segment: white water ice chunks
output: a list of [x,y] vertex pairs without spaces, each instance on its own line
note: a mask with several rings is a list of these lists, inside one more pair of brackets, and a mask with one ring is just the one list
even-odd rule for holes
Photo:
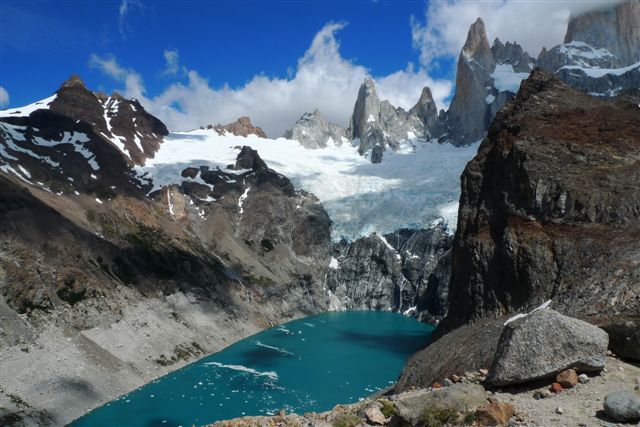
[[216,362],[208,362],[204,365],[210,366],[214,366],[221,369],[226,369],[238,372],[242,375],[246,375],[251,377],[260,378],[266,378],[274,381],[278,381],[278,373],[274,371],[261,371],[241,365],[225,365],[224,363]]
[[261,341],[256,341],[255,344],[259,347],[276,352],[282,355],[294,357],[296,356],[295,354],[283,348],[262,343]]

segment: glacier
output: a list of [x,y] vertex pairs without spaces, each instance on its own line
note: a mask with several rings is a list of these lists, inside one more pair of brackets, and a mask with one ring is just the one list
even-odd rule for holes
[[268,166],[291,180],[296,187],[317,195],[333,221],[332,236],[334,240],[346,239],[350,241],[372,233],[385,234],[401,228],[426,228],[441,222],[451,231],[455,230],[460,189],[460,176],[466,164],[477,153],[478,143],[463,147],[413,139],[405,140],[397,152],[387,151],[382,163],[373,164],[357,151],[357,147],[349,143],[337,145],[329,143],[327,147],[311,150],[303,147],[299,142],[282,138],[266,139],[251,135],[246,137],[229,134],[220,135],[213,130],[200,129],[192,131],[172,133],[166,137],[159,151],[142,166],[137,167],[139,175],[148,173],[154,182],[154,189],[181,182],[181,171],[189,166],[206,166],[223,170],[234,163],[239,150],[244,144],[256,150]]

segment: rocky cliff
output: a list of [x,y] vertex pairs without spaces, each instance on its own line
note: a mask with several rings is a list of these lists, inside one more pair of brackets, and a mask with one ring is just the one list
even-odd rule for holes
[[357,310],[388,310],[400,312],[432,322],[438,322],[446,312],[446,303],[442,297],[448,290],[448,270],[443,271],[439,266],[448,259],[452,236],[448,236],[441,225],[432,229],[422,230],[401,230],[385,235],[374,234],[351,242],[342,241],[334,246],[334,260],[327,275],[326,282],[332,296],[332,304],[334,308]]
[[[437,341],[412,358],[400,379],[399,388],[427,383],[448,372],[477,369],[493,355],[504,316],[530,310],[548,299],[561,312],[613,330],[615,325],[637,322],[640,317],[640,272],[638,261],[640,257],[639,170],[640,160],[640,107],[623,99],[601,100],[572,89],[557,78],[541,70],[536,70],[522,85],[515,100],[498,113],[477,155],[468,165],[463,175],[458,226],[452,249],[452,271],[448,314],[436,331]],[[440,358],[446,352],[459,353],[455,356]]]
[[208,129],[214,129],[219,135],[223,135],[227,132],[234,135],[239,136],[257,135],[259,137],[263,138],[267,138],[266,133],[259,127],[254,126],[251,122],[249,117],[244,116],[239,118],[234,122],[224,125],[218,124],[214,126],[210,125],[207,126]]
[[575,16],[570,19],[564,41],[565,45],[574,42],[581,42],[596,48],[606,49],[615,59],[613,68],[629,66],[640,61],[640,1],[636,0],[622,2],[612,7],[598,10]]

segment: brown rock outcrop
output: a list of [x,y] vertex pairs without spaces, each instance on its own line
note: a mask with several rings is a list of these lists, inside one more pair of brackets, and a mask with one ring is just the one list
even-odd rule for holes
[[267,138],[266,134],[260,127],[256,127],[252,125],[249,117],[244,116],[239,118],[234,122],[224,125],[219,124],[214,126],[209,125],[208,127],[209,129],[213,128],[218,134],[223,135],[226,131],[236,136],[242,136],[246,137],[252,134],[256,135],[262,138]]

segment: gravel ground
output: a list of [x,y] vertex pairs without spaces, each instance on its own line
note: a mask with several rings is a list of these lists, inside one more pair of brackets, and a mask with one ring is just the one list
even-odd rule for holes
[[[513,404],[517,410],[524,415],[524,422],[519,425],[547,427],[554,426],[589,426],[609,426],[624,425],[609,421],[602,414],[604,398],[608,393],[625,388],[633,390],[640,375],[640,367],[612,357],[608,357],[606,371],[598,375],[590,377],[589,383],[579,384],[575,387],[548,398],[537,400],[533,396],[536,391],[543,390],[547,387],[522,391],[518,393],[498,392],[494,394],[498,399]],[[562,408],[562,414],[558,414],[558,407]]]

